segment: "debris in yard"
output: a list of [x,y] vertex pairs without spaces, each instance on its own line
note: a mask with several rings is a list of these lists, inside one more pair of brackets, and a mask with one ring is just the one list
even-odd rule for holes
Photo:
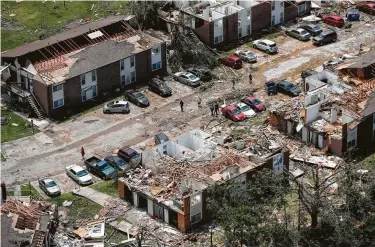
[[69,201],[65,200],[62,204],[62,206],[67,207],[71,206],[73,202],[74,201]]
[[106,209],[104,208],[100,210],[99,213],[100,216],[106,216],[107,215],[109,211]]
[[12,126],[18,126],[18,124],[14,123],[12,123]]

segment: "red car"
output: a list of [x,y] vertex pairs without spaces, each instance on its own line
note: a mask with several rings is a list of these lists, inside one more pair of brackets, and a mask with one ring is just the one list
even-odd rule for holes
[[221,58],[221,63],[227,66],[231,67],[235,69],[241,69],[242,67],[242,62],[240,58],[236,56],[232,56],[234,55],[230,56],[229,56]]
[[366,2],[357,2],[356,5],[359,10],[366,13],[370,14],[375,15],[375,2],[371,2],[367,1],[368,2],[364,1]]
[[335,26],[340,28],[344,26],[345,23],[343,18],[339,15],[335,14],[330,14],[332,15],[326,15],[322,17],[323,22],[324,22],[330,25]]
[[266,108],[264,104],[261,101],[254,97],[250,96],[251,97],[245,97],[241,99],[241,103],[242,102],[250,106],[254,111],[259,112],[266,110]]
[[245,119],[245,115],[238,109],[239,108],[233,105],[227,105],[221,108],[222,115],[228,118],[234,121],[241,121]]

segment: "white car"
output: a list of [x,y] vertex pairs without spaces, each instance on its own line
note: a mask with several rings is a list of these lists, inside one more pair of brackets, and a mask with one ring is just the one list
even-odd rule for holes
[[255,40],[253,43],[253,48],[255,48],[266,52],[267,53],[276,53],[278,52],[278,48],[275,42],[274,42],[270,40],[265,39],[261,39],[259,40]]
[[87,185],[92,183],[93,181],[92,177],[91,176],[86,170],[81,167],[77,165],[71,165],[67,167],[66,168],[66,172],[69,177],[70,177],[79,184],[82,185]]
[[192,87],[196,87],[200,86],[200,78],[196,76],[191,73],[187,72],[176,72],[173,77],[175,80]]
[[239,109],[245,116],[246,118],[250,118],[256,116],[256,112],[252,109],[247,104],[240,102],[242,103],[237,103],[236,105]]

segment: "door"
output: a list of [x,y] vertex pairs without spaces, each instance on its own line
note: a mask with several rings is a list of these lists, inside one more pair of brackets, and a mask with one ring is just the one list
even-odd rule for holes
[[93,96],[93,91],[91,87],[90,89],[89,89],[85,92],[86,94],[86,100],[88,100],[92,98]]

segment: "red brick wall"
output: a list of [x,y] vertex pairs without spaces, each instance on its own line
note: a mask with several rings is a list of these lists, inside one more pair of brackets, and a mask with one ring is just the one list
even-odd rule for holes
[[254,34],[258,32],[261,32],[262,29],[270,27],[271,23],[271,4],[268,2],[263,2],[252,7],[251,10],[251,18],[252,34]]
[[[290,3],[288,7],[285,7],[284,12],[284,18],[285,22],[292,20],[294,20],[298,15],[298,7],[294,6],[296,5],[291,4]],[[285,6],[287,6],[287,4],[285,1]]]
[[228,16],[224,18],[226,24],[224,27],[224,42],[222,42],[222,45],[230,43],[238,40],[238,13],[234,13],[234,14]]
[[45,112],[47,116],[50,114],[52,107],[52,97],[52,91],[51,87],[49,87],[42,82],[34,79],[33,82],[33,93],[35,96],[38,102],[41,106]]
[[374,146],[374,141],[372,137],[373,135],[373,116],[371,115],[362,120],[362,121],[357,127],[357,148],[361,151],[367,151],[371,150]]
[[209,46],[212,46],[214,41],[213,40],[213,23],[207,22],[209,21],[204,21],[204,23],[202,26],[195,28],[195,33],[200,40],[205,44]]

